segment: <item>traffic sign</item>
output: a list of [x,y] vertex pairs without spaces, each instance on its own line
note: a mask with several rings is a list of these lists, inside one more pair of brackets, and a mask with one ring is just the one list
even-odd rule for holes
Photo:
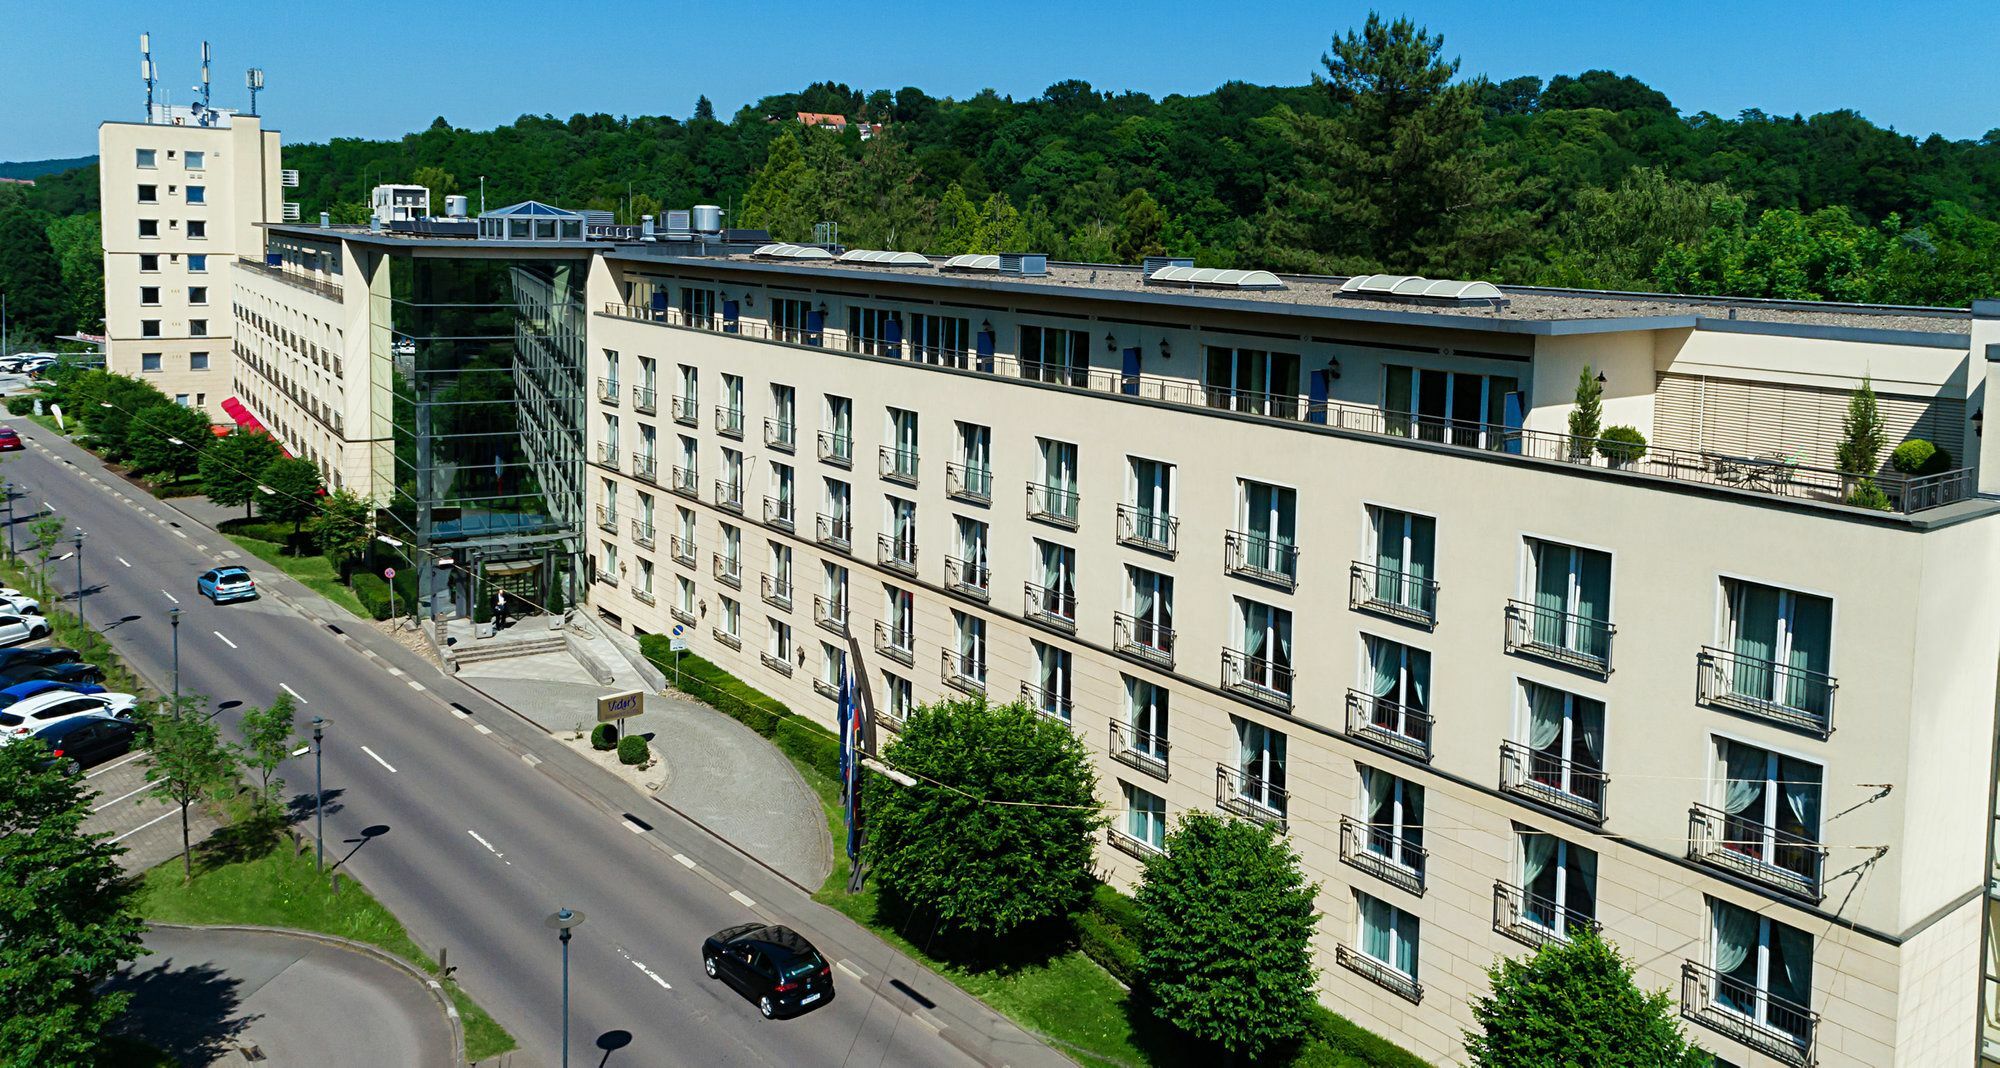
[[688,647],[688,643],[686,639],[682,638],[672,638],[670,641],[670,651],[679,652],[685,651]]
[[396,570],[392,567],[388,567],[384,569],[383,574],[385,579],[393,580],[396,575]]
[[683,625],[676,624],[671,631],[671,636],[678,637],[683,634],[685,629]]

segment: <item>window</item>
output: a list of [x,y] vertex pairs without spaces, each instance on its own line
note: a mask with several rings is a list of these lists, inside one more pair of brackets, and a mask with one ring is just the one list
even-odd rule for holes
[[198,240],[206,238],[206,222],[202,220],[189,220],[187,226],[187,238]]
[[1435,620],[1435,519],[1384,507],[1370,506],[1368,510],[1373,558],[1357,564],[1356,602],[1396,615],[1425,622]]
[[886,557],[879,562],[891,565],[901,565],[907,570],[915,567],[917,555],[916,502],[885,494],[886,528]]
[[209,353],[205,351],[190,352],[190,371],[204,371],[210,368]]
[[770,657],[789,668],[792,655],[792,632],[789,624],[771,616],[767,621],[769,628],[769,643],[767,652]]
[[1506,396],[1519,390],[1518,380],[1513,377],[1391,366],[1385,368],[1383,409],[1389,433],[1469,447],[1500,448],[1506,441]]
[[687,365],[679,365],[680,386],[674,414],[675,418],[683,422],[693,423],[699,421],[699,374],[697,368]]
[[856,306],[848,308],[849,351],[874,356],[900,356],[901,314],[892,310]]
[[1172,551],[1175,546],[1173,508],[1173,491],[1174,465],[1134,456],[1128,457],[1125,507],[1121,508],[1120,538],[1146,546]]
[[1139,567],[1127,565],[1127,609],[1130,614],[1127,641],[1137,650],[1170,660],[1174,649],[1173,577]]
[[1294,420],[1299,414],[1300,358],[1297,354],[1272,352],[1256,349],[1209,346],[1207,350],[1207,402],[1212,407]]
[[744,456],[740,450],[724,447],[720,449],[722,460],[718,504],[730,504],[740,511],[743,497],[743,476]]
[[205,168],[205,151],[189,151],[184,154],[184,165],[187,170],[201,170]]
[[158,204],[157,186],[152,184],[140,184],[137,188],[137,202],[141,204]]
[[138,256],[140,273],[157,273],[159,269],[159,255],[155,253],[143,253]]
[[740,528],[730,523],[721,523],[721,557],[726,571],[732,575],[740,574],[742,537]]
[[821,659],[822,667],[821,682],[836,693],[841,689],[847,674],[847,655],[846,650],[831,643],[822,641],[821,646],[822,654]]
[[1727,600],[1726,644],[1723,649],[1710,651],[1715,697],[1725,703],[1805,721],[1810,725],[1825,725],[1831,713],[1835,680],[1829,675],[1832,601],[1826,598],[1745,581],[1725,581]]
[[1508,743],[1509,777],[1515,786],[1544,799],[1552,797],[1558,806],[1592,818],[1601,817],[1606,778],[1603,773],[1605,710],[1603,703],[1542,684],[1523,682],[1526,710],[1525,745]]
[[1418,918],[1372,895],[1357,892],[1361,952],[1369,958],[1412,980],[1418,977],[1419,922]]
[[885,712],[890,723],[899,726],[906,722],[915,706],[911,681],[886,671],[883,674],[885,701]]
[[824,478],[823,504],[824,510],[822,536],[843,542],[851,542],[852,510],[852,494],[850,484],[838,479]]
[[1169,747],[1169,693],[1165,687],[1130,676],[1123,676],[1126,701],[1126,716],[1130,731],[1126,741],[1126,748],[1164,763],[1167,759]]
[[1228,681],[1233,685],[1246,686],[1259,693],[1276,695],[1288,702],[1292,689],[1291,612],[1287,610],[1242,597],[1233,598],[1237,643],[1233,650],[1225,650],[1225,663],[1231,669]]
[[140,291],[140,305],[145,306],[156,306],[160,305],[161,287],[157,286],[141,286]]
[[696,518],[694,513],[691,509],[676,506],[677,529],[676,535],[684,546],[688,546],[690,553],[695,542],[696,524]]
[[614,350],[604,349],[603,353],[605,360],[604,392],[608,394],[605,399],[610,400],[616,400],[619,383],[619,374],[620,368],[619,353]]
[[1431,742],[1431,718],[1428,712],[1431,658],[1428,652],[1375,636],[1363,635],[1365,658],[1363,684],[1365,688],[1356,698],[1357,716],[1350,729],[1396,749],[1427,757]]
[[766,521],[790,524],[795,523],[794,473],[792,465],[774,462],[770,466],[770,476],[771,496],[767,499],[766,512]]
[[1034,539],[1035,555],[1038,565],[1035,581],[1029,584],[1029,611],[1042,617],[1074,623],[1076,615],[1075,590],[1075,549],[1039,539]]
[[603,432],[600,444],[600,460],[615,465],[617,461],[620,444],[619,420],[617,415],[605,414],[603,418]]
[[886,432],[890,443],[885,449],[884,462],[881,473],[884,477],[913,483],[918,477],[918,417],[916,412],[892,407],[887,410]]
[[695,614],[696,587],[693,581],[685,576],[676,576],[676,608],[682,613],[690,617]]
[[679,307],[686,325],[712,329],[718,325],[715,320],[716,308],[716,295],[713,289],[690,287],[681,287],[679,297]]
[[143,239],[157,239],[159,235],[159,225],[157,219],[137,219],[138,236]]
[[1048,715],[1067,721],[1071,719],[1071,686],[1072,664],[1070,651],[1039,641],[1031,641],[1036,666],[1035,683],[1023,688],[1031,706]]
[[988,426],[959,422],[955,426],[957,462],[948,472],[949,490],[955,496],[969,497],[981,501],[990,500],[992,479],[991,464],[991,431]]
[[823,581],[822,594],[824,601],[824,618],[845,625],[847,619],[849,572],[845,566],[829,562],[823,565]]
[[909,316],[910,323],[909,338],[911,359],[922,363],[960,367],[967,366],[966,355],[972,348],[968,322],[965,318],[933,315],[915,314]]
[[1040,461],[1039,480],[1031,484],[1030,502],[1032,514],[1074,525],[1078,515],[1077,448],[1075,444],[1038,437],[1037,442]]
[[208,319],[189,319],[189,333],[191,337],[208,337]]
[[722,374],[723,400],[719,430],[732,431],[740,435],[743,424],[744,396],[744,380],[740,375]]
[[769,544],[769,587],[766,594],[788,602],[792,596],[793,574],[793,555],[790,547],[772,540]]
[[638,360],[641,377],[640,386],[644,394],[646,406],[651,407],[658,383],[658,365],[656,360],[650,357],[640,356]]
[[[770,320],[774,339],[797,344],[817,340],[811,305],[807,301],[784,298],[773,298],[770,302]],[[809,337],[809,330],[814,333]]]
[[1520,833],[1522,899],[1519,918],[1544,933],[1565,939],[1575,932],[1595,925],[1597,853],[1545,833]]
[[1121,783],[1126,815],[1124,834],[1158,851],[1164,851],[1164,839],[1166,831],[1166,807],[1164,799],[1128,783]]
[[988,586],[988,526],[985,522],[960,516],[956,518],[956,555],[947,565],[960,586],[983,590]]
[[982,687],[986,678],[986,628],[984,619],[965,613],[953,611],[956,642],[954,669],[957,675]]
[[157,150],[148,148],[135,149],[135,165],[139,168],[148,169],[157,168]]
[[1813,961],[1812,937],[1807,933],[1727,902],[1713,901],[1713,967],[1719,978],[1711,992],[1715,1005],[1758,1025],[1784,1034],[1803,1044],[1810,1038],[1813,1024],[1810,1013]]
[[615,584],[618,576],[622,571],[618,561],[618,547],[615,543],[606,541],[602,545],[603,572],[601,577],[606,581]]
[[914,637],[914,599],[911,592],[889,584],[885,584],[886,638],[890,647],[907,653],[912,650]]
[[191,205],[198,205],[205,204],[205,186],[189,184],[186,188],[186,202]]
[[1609,621],[1611,555],[1605,552],[1537,539],[1528,540],[1531,602],[1514,608],[1524,626],[1515,643],[1540,654],[1600,670],[1608,669],[1614,630]]
[[1378,769],[1362,766],[1362,804],[1365,829],[1362,843],[1365,849],[1390,863],[1421,875],[1424,867],[1423,827],[1424,791],[1422,786]]
[[822,414],[823,425],[821,451],[823,459],[829,457],[844,461],[852,461],[852,403],[850,399],[827,394]]
[[186,256],[187,270],[191,273],[201,274],[208,272],[207,261],[209,257],[205,254],[193,253]]
[[204,286],[190,286],[187,291],[189,303],[193,305],[208,305],[208,289]]
[[189,407],[189,395],[184,393],[175,395],[174,402],[177,406],[184,407]]
[[1282,815],[1286,810],[1287,791],[1285,770],[1286,736],[1281,732],[1248,720],[1232,717],[1239,743],[1237,797],[1262,809]]
[[739,602],[727,596],[720,597],[721,629],[722,633],[731,638],[741,640],[740,625],[741,606]]
[[141,358],[141,370],[147,372],[157,372],[161,370],[161,363],[162,357],[160,353],[142,353]]
[[796,392],[793,386],[773,384],[771,388],[771,425],[767,434],[767,442],[789,446],[794,443],[796,430]]
[[1820,765],[1738,741],[1718,738],[1716,742],[1717,779],[1711,795],[1716,812],[1697,814],[1697,818],[1720,823],[1720,834],[1711,833],[1703,857],[1771,882],[1816,893],[1821,879],[1824,853],[1820,843],[1824,771]]
[[1247,479],[1238,479],[1238,532],[1229,539],[1229,560],[1233,569],[1289,584],[1296,581],[1296,493],[1294,489]]
[[650,560],[641,557],[638,561],[639,565],[639,579],[637,585],[637,591],[651,597],[654,592],[655,564]]
[[1089,336],[1086,332],[1057,328],[1025,325],[1020,328],[1020,377],[1048,382],[1082,385],[1087,381],[1089,358]]

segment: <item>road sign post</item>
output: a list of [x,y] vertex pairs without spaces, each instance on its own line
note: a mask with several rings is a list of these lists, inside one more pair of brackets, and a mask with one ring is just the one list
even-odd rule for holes
[[396,628],[398,615],[396,610],[395,591],[393,583],[396,573],[394,567],[386,567],[383,572],[383,576],[388,583],[388,590],[391,607],[391,615],[389,619],[392,629]]
[[681,686],[680,654],[687,649],[687,640],[683,636],[686,627],[677,624],[671,632],[670,649],[675,653],[675,685],[677,689]]

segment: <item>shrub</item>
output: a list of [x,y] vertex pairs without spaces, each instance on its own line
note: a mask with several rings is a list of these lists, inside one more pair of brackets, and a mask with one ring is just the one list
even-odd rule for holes
[[9,414],[16,416],[26,416],[33,413],[36,396],[32,394],[23,394],[9,397],[6,402],[6,408]]
[[1655,1068],[1695,1068],[1708,1065],[1711,1058],[1686,1040],[1673,997],[1666,990],[1643,990],[1637,985],[1630,962],[1591,931],[1583,931],[1567,942],[1552,943],[1523,958],[1502,959],[1489,970],[1491,995],[1474,998],[1472,1010],[1477,1027],[1465,1033],[1468,1062],[1481,1068],[1533,1068],[1554,1063]]
[[797,716],[774,719],[773,741],[779,749],[794,760],[812,767],[829,778],[838,779],[840,766],[840,749],[838,737]]
[[620,742],[615,725],[609,722],[596,724],[590,735],[590,741],[593,749],[599,751],[609,751],[620,747]]
[[[1430,1068],[1428,1062],[1386,1039],[1315,1003],[1308,1011],[1308,1026],[1314,1036],[1307,1049],[1318,1047],[1338,1053],[1342,1057],[1329,1063],[1340,1065],[1351,1064],[1358,1059],[1361,1063],[1378,1068]],[[1293,1068],[1303,1068],[1296,1063]]]
[[[357,598],[373,619],[380,621],[390,619],[392,612],[389,583],[376,574],[363,572],[351,576],[349,583]],[[405,607],[406,603],[395,605],[399,609]]]
[[617,743],[618,758],[621,764],[631,766],[643,765],[649,758],[649,747],[646,738],[642,735],[633,734],[624,736]]
[[1596,445],[1597,452],[1616,468],[1640,459],[1646,452],[1647,440],[1641,431],[1632,426],[1616,425],[1605,429]]
[[1890,502],[1886,494],[1868,478],[1860,478],[1845,498],[1845,503],[1851,506],[1886,511],[1890,509]]
[[1079,945],[1087,956],[1128,986],[1137,983],[1140,957],[1135,938],[1138,923],[1136,903],[1110,886],[1100,885],[1096,890],[1090,906],[1075,918]]
[[1919,476],[1939,473],[1950,469],[1951,458],[1948,452],[1923,439],[1912,439],[1899,445],[1891,454],[1890,465],[1895,471],[1908,476]]

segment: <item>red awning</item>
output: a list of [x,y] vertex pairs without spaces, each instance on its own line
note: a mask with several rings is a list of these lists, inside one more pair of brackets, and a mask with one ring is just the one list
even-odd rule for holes
[[263,430],[263,426],[241,401],[236,398],[232,397],[223,400],[220,405],[223,411],[233,419],[239,427],[248,430]]

